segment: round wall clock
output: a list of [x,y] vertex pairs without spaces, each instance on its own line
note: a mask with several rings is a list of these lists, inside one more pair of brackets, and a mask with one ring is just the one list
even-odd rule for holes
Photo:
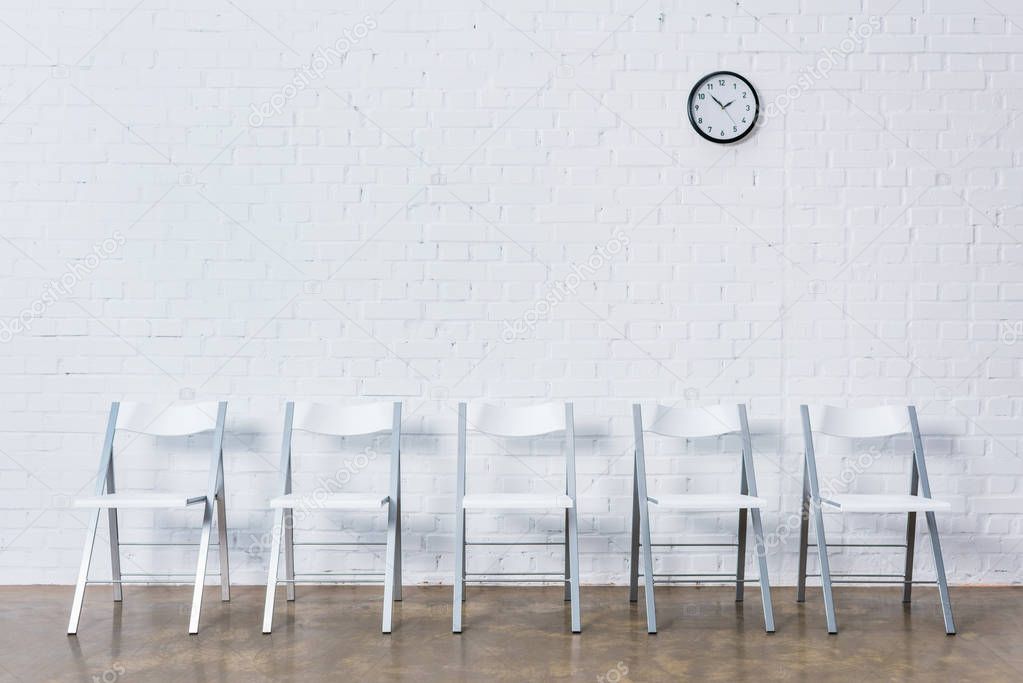
[[696,83],[690,93],[688,103],[688,115],[692,126],[702,137],[716,143],[731,143],[743,139],[753,128],[759,115],[759,100],[755,89],[745,77],[731,71],[718,71],[705,76]]

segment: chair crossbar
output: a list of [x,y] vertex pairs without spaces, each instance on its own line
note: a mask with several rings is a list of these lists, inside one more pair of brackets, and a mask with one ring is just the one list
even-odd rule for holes
[[564,578],[562,574],[555,572],[466,572],[465,576],[547,576]]
[[336,572],[327,570],[329,571],[315,572],[297,572],[293,575],[297,577],[326,576],[326,577],[335,576],[341,577],[348,576],[384,576],[384,572],[370,571]]
[[[129,573],[125,572],[120,575],[131,577],[193,577],[196,575],[192,572],[147,573],[140,573],[142,572]],[[209,572],[204,575],[207,576],[219,576],[220,572]]]
[[[195,547],[197,543],[193,542],[119,542],[118,547]],[[214,542],[211,540],[208,547],[212,548],[219,547],[219,542]]]
[[[651,543],[649,547],[738,547],[739,543]],[[640,547],[641,547],[645,544],[639,543]]]
[[938,581],[928,581],[912,580],[910,581],[898,580],[852,579],[846,579],[840,578],[838,579],[832,579],[831,583],[840,584],[867,584],[890,585],[903,585],[907,584],[916,585],[936,585]]
[[297,548],[301,546],[308,547],[342,546],[386,546],[386,542],[294,542],[292,545]]
[[[732,573],[655,573],[651,576],[655,578],[666,577],[685,577],[708,578],[727,578],[730,583],[736,581],[736,574]],[[751,582],[759,581],[759,578],[746,578],[742,581]],[[638,576],[645,576],[644,572],[640,572]]]
[[[907,578],[903,574],[895,573],[833,573],[829,574],[832,578],[832,583],[842,583],[846,584],[857,583],[875,584],[898,585],[913,584],[934,585],[938,581],[930,580],[904,580]],[[807,573],[806,578],[821,578],[821,573]]]
[[465,546],[564,546],[564,541],[540,542],[510,542],[488,541],[486,542],[466,542]]
[[508,583],[547,583],[551,584],[564,583],[570,583],[571,579],[555,577],[545,578],[502,578],[480,579],[465,579],[464,582],[470,584]]
[[360,584],[379,585],[379,578],[384,576],[381,573],[380,577],[376,577],[372,580],[365,578],[352,577],[331,579],[332,578],[308,579],[277,579],[276,584],[295,585],[351,585]]
[[[135,580],[87,580],[86,585],[109,585],[132,584],[158,584],[187,585],[192,583],[190,579],[194,579],[194,575],[182,575],[178,577],[167,578],[166,580],[154,580],[154,578],[142,578]],[[216,577],[220,574],[206,574],[205,577]]]
[[[733,585],[736,581],[734,575],[729,581],[711,581],[701,578],[694,578],[690,579],[684,578],[673,578],[655,579],[654,584],[659,585],[684,584],[722,584]],[[741,580],[741,583],[752,583],[759,582],[759,578],[753,579],[747,578]]]
[[[905,580],[904,576],[900,574],[838,574],[832,573],[832,576],[847,579],[858,577],[861,577],[865,579],[896,579]],[[806,574],[807,578],[819,579],[821,575],[817,574]],[[898,581],[901,584],[906,582],[904,581]]]
[[[907,544],[869,544],[865,543],[861,544],[847,544],[827,543],[827,548],[842,547],[876,547],[899,548],[908,548]],[[816,543],[813,543],[806,546],[815,548],[818,547]]]

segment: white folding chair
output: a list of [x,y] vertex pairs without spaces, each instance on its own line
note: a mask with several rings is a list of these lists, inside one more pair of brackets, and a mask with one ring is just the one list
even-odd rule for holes
[[[479,403],[468,408],[466,403],[459,403],[458,446],[455,514],[456,524],[455,557],[452,632],[462,632],[462,603],[466,600],[465,583],[487,583],[493,580],[466,578],[478,575],[466,573],[466,548],[473,545],[563,545],[565,552],[565,600],[571,602],[571,632],[581,632],[578,538],[576,499],[575,442],[573,403],[547,403],[533,406],[509,408]],[[565,486],[559,491],[532,493],[490,493],[466,494],[467,433],[470,429],[475,432],[501,438],[535,437],[561,432],[565,434]],[[565,510],[565,538],[563,543],[503,543],[497,542],[473,543],[466,540],[466,510]],[[504,573],[514,582],[550,582],[554,574],[538,573],[534,574]],[[479,576],[499,576],[494,571]]]
[[[709,545],[698,543],[651,543],[650,518],[650,505],[672,512],[722,512],[739,510],[738,542],[734,544],[710,544],[736,546],[738,550],[737,567],[734,575],[737,603],[742,601],[745,581],[759,580],[766,632],[775,631],[763,529],[760,511],[768,501],[758,497],[746,407],[743,403],[733,406],[720,405],[697,408],[655,406],[644,415],[640,404],[633,404],[635,447],[630,572],[630,602],[638,601],[639,556],[642,549],[644,586],[648,633],[657,633],[654,583],[674,584],[697,583],[734,576],[730,574],[654,574],[652,547],[699,547]],[[649,494],[646,472],[644,436],[647,433],[676,438],[692,439],[737,434],[741,439],[741,468],[739,493],[694,494]],[[747,510],[752,518],[757,557],[759,564],[759,579],[745,578]]]
[[[75,498],[73,506],[94,509],[88,528],[68,626],[68,635],[77,634],[86,584],[113,584],[114,601],[122,601],[122,585],[129,583],[182,583],[180,574],[134,574],[126,581],[121,574],[117,515],[118,509],[168,509],[202,505],[204,510],[189,623],[189,634],[198,634],[200,614],[215,503],[219,538],[218,542],[220,563],[221,600],[229,601],[230,589],[223,463],[223,441],[227,402],[200,403],[162,408],[154,404],[113,402],[111,406],[94,496]],[[119,430],[162,437],[178,437],[213,431],[212,451],[206,488],[183,491],[116,491],[114,474],[114,433]],[[87,580],[100,516],[101,509],[108,510],[112,578],[110,582]],[[126,543],[123,545],[191,545],[180,543]],[[153,577],[168,579],[164,581],[152,581]]]
[[[294,509],[330,511],[377,512],[386,507],[387,523],[382,629],[383,633],[391,633],[393,601],[401,601],[401,517],[400,450],[401,402],[381,402],[349,406],[289,402],[286,407],[281,456],[281,494],[270,500],[270,507],[275,510],[262,630],[266,634],[271,633],[276,586],[285,582],[287,601],[295,601],[295,584],[350,583],[364,583],[367,579],[381,577],[380,572],[338,573],[295,573]],[[313,497],[292,491],[292,434],[294,430],[339,437],[365,436],[390,432],[391,452],[388,490],[370,493],[334,491],[317,491]],[[357,542],[323,543],[312,542],[296,544],[308,546],[378,546],[382,543]],[[285,579],[278,578],[283,533],[285,549]]]
[[[947,635],[955,634],[955,628],[934,512],[951,510],[950,503],[932,499],[917,415],[915,406],[884,406],[861,409],[846,409],[827,406],[814,409],[812,419],[808,405],[801,405],[801,417],[805,448],[797,602],[805,601],[809,520],[813,515],[828,633],[838,633],[832,591],[832,583],[877,584],[903,584],[903,603],[910,603],[912,585],[937,583]],[[910,433],[913,444],[913,459],[909,494],[851,494],[822,491],[819,482],[813,436],[814,432],[845,439],[890,437]],[[906,544],[831,544],[831,547],[906,547],[905,568],[903,574],[832,574],[830,567],[822,513],[826,511],[840,513],[907,513]],[[923,511],[926,518],[936,571],[936,581],[913,581],[913,561],[916,530],[916,514]]]

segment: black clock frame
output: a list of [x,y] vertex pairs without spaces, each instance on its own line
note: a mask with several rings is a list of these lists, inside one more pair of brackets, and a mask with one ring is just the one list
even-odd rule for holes
[[[689,121],[694,130],[705,139],[718,144],[730,144],[738,142],[751,133],[757,125],[759,114],[759,99],[756,89],[748,79],[737,73],[730,71],[717,71],[706,75],[698,80],[691,90],[688,98],[687,107]],[[715,138],[704,132],[694,119],[692,106],[694,98],[700,87],[710,79],[719,76],[730,76],[738,79],[746,84],[753,95],[755,106],[752,123],[746,131],[734,138],[725,139]]]

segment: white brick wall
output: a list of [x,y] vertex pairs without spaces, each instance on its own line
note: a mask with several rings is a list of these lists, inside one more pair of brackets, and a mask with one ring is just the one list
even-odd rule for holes
[[[0,508],[0,582],[72,582],[87,515],[67,508],[71,495],[91,489],[110,400],[230,399],[226,461],[235,580],[258,584],[265,572],[266,499],[275,491],[281,412],[286,398],[396,397],[406,401],[405,488],[407,582],[446,581],[450,578],[455,407],[458,399],[574,399],[584,439],[579,452],[582,564],[586,582],[624,581],[631,468],[629,406],[635,399],[748,401],[754,419],[761,491],[772,501],[765,523],[781,540],[770,556],[776,583],[793,582],[797,543],[787,526],[798,507],[801,466],[796,407],[803,401],[848,404],[914,401],[924,415],[934,492],[955,506],[939,519],[950,576],[957,583],[1019,582],[1023,531],[1023,470],[1019,386],[1023,307],[1019,150],[1023,141],[1023,30],[1010,2],[899,0],[812,3],[793,0],[580,3],[549,0],[490,5],[465,0],[373,2],[339,12],[337,2],[9,2],[0,9],[0,321]],[[684,103],[694,81],[718,67],[741,71],[759,88],[765,112],[754,134],[733,148],[708,144],[689,129]],[[705,490],[736,485],[735,463],[698,455],[715,447],[667,443],[654,452],[687,451],[684,458],[651,457],[655,488]],[[202,458],[167,457],[182,445],[138,439],[122,457],[122,485],[167,485],[199,474]],[[190,540],[195,513],[124,515],[124,539]],[[655,520],[662,537],[729,541],[735,515]],[[532,538],[559,531],[561,520],[511,515],[470,524],[470,532]],[[894,490],[908,481],[907,459],[880,458],[851,483],[860,491]],[[475,570],[560,567],[560,554],[476,553]],[[834,523],[832,540],[903,535],[896,517]],[[491,486],[518,490],[529,470],[495,455],[473,467]],[[661,562],[664,569],[729,571],[733,558],[698,552]],[[900,568],[899,555],[836,557],[836,568]],[[303,566],[367,568],[364,556],[332,561],[322,552]],[[149,569],[155,557],[136,549],[125,568]],[[311,516],[306,525],[320,534],[335,527],[332,516]],[[343,522],[355,534],[380,528],[380,519]],[[194,554],[169,557],[187,571]]]

